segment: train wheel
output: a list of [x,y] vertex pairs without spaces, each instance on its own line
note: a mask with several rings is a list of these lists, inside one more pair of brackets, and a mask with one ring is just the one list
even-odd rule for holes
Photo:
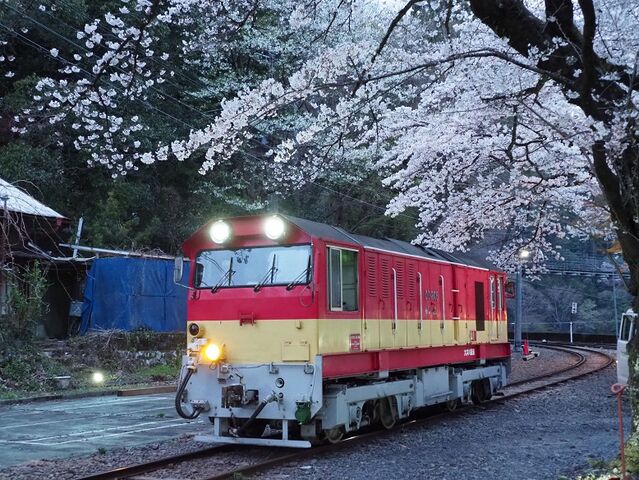
[[390,429],[394,427],[396,423],[397,418],[393,404],[392,400],[388,396],[387,398],[380,399],[378,405],[379,418],[382,425],[385,429]]
[[332,444],[335,444],[340,442],[344,436],[344,428],[340,426],[341,427],[337,427],[327,430],[323,430],[322,435],[325,440]]
[[489,379],[483,379],[474,381],[471,386],[471,399],[473,403],[477,405],[484,402],[488,401],[492,396],[490,381]]
[[452,412],[456,410],[460,404],[459,399],[450,399],[452,400],[448,400],[445,404],[445,407],[447,411]]

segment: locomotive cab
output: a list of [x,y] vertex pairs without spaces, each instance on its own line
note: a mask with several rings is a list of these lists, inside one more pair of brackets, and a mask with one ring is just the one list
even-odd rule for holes
[[[321,275],[314,267],[318,260],[313,238],[282,216],[238,218],[211,222],[185,243],[184,250],[192,261],[187,308],[188,342],[181,383],[192,372],[179,400],[188,400],[191,412],[176,404],[186,418],[198,413],[208,414],[214,424],[215,436],[234,435],[240,440],[247,435],[262,434],[268,424],[256,418],[259,413],[270,418],[269,430],[282,432],[282,417],[316,414],[321,402],[321,367],[314,362],[317,355],[317,329],[312,320],[318,317],[317,277]],[[288,445],[308,446],[308,442],[289,440]]]
[[[486,399],[505,384],[510,347],[507,340],[504,292],[505,274],[395,240],[383,240],[351,234],[337,227],[283,215],[229,218],[208,223],[184,243],[183,248],[191,263],[187,309],[187,348],[176,398],[176,410],[185,418],[207,415],[213,424],[213,433],[197,439],[204,441],[309,447],[319,436],[337,442],[346,433],[377,422],[388,428],[415,408],[431,404]],[[176,261],[176,278],[181,267]]]
[[637,315],[631,308],[622,314],[618,337],[617,340],[617,378],[619,383],[628,383],[629,373],[629,362],[628,345],[636,334],[637,328]]

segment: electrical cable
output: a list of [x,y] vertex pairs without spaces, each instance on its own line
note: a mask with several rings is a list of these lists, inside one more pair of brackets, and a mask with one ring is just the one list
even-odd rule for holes
[[185,390],[188,383],[195,370],[195,366],[187,366],[187,372],[179,387],[175,397],[175,408],[179,416],[185,419],[190,420],[197,418],[200,414],[202,410],[198,407],[194,407],[192,412],[188,415],[182,408],[182,401]]

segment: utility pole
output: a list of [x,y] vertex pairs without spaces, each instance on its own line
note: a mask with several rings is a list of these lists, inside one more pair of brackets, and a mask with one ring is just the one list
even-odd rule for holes
[[[76,246],[80,245],[81,236],[83,227],[84,220],[83,217],[80,217],[77,228],[75,240],[75,244]],[[78,249],[74,247],[72,257],[76,258],[78,253]]]
[[0,297],[0,314],[3,314],[6,310],[6,298],[4,298],[7,291],[7,283],[6,266],[5,266],[9,242],[8,233],[8,213],[7,204],[9,197],[5,194],[0,199],[3,203],[3,213],[1,238],[0,249],[0,288],[4,290],[1,292],[3,297]]
[[2,241],[0,247],[0,273],[4,276],[5,265],[9,241],[8,234],[8,213],[7,204],[9,197],[6,195],[4,195],[0,198],[3,202],[3,209],[2,232]]
[[275,214],[279,213],[279,196],[274,193],[270,193],[268,196],[268,209],[271,214]]

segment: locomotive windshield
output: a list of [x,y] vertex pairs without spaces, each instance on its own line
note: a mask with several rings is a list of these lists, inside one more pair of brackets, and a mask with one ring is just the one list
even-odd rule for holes
[[311,245],[293,245],[291,246],[278,246],[245,248],[234,250],[210,250],[201,252],[196,258],[196,269],[194,283],[195,288],[210,288],[215,289],[233,287],[253,287],[258,288],[264,286],[306,284],[310,281]]

